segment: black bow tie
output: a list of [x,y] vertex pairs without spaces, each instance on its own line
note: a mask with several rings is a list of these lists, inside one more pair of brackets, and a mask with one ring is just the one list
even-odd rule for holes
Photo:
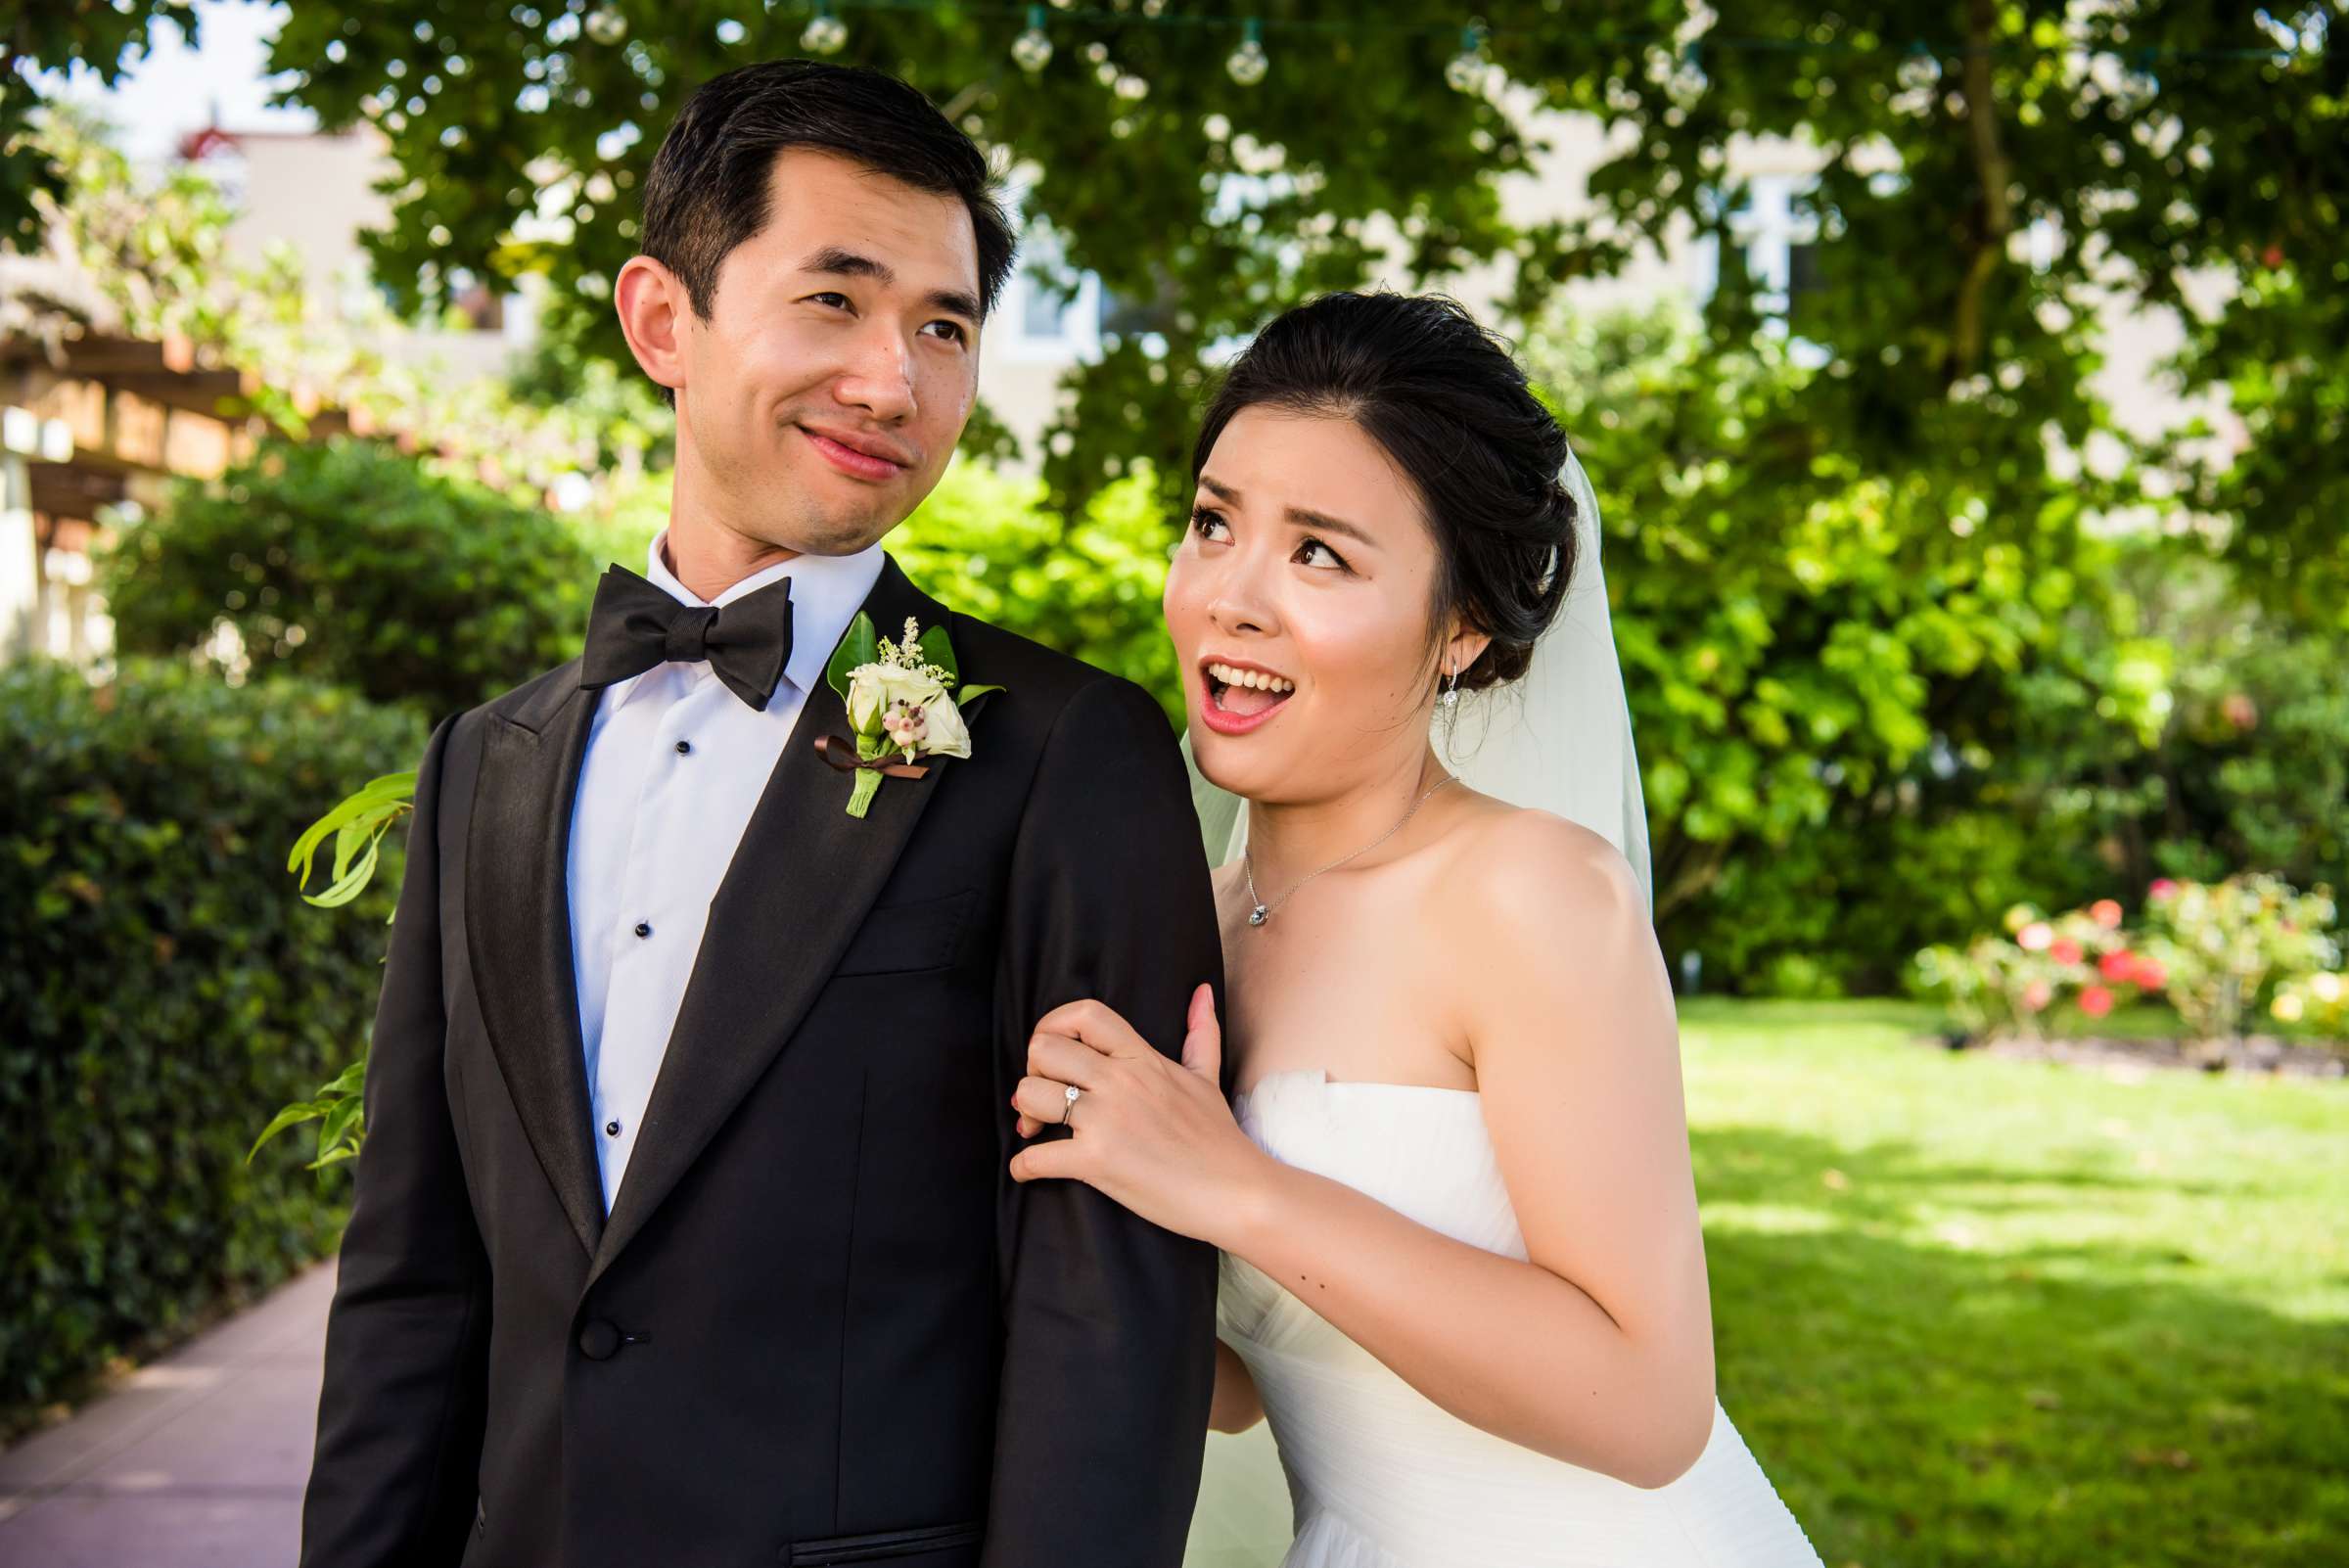
[[687,605],[639,576],[613,565],[599,581],[589,622],[581,674],[582,688],[597,689],[644,672],[666,662],[710,662],[716,676],[752,709],[763,712],[782,674],[792,647],[791,579],[786,576],[720,607]]

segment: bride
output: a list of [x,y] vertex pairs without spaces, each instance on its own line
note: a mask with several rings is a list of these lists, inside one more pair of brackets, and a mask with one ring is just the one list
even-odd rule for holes
[[[1224,1254],[1213,1425],[1235,1432],[1268,1416],[1295,1506],[1287,1568],[1585,1565],[1598,1568],[1770,1568],[1819,1561],[1716,1401],[1710,1314],[1668,978],[1649,924],[1635,771],[1626,791],[1620,686],[1603,620],[1560,616],[1594,566],[1595,523],[1562,434],[1503,348],[1449,300],[1337,294],[1277,318],[1231,367],[1196,443],[1196,509],[1165,589],[1200,772],[1245,802],[1244,848],[1216,877],[1229,989],[1221,1024],[1208,987],[1195,995],[1178,1065],[1095,1001],[1061,1007],[1039,1023],[1014,1102],[1030,1143],[1011,1162],[1017,1179],[1082,1179],[1157,1223],[1216,1245]],[[1431,732],[1455,725],[1465,698],[1536,676],[1528,700],[1573,709],[1592,668],[1616,710],[1568,734],[1532,710],[1497,761],[1509,799],[1478,792],[1448,768]],[[1601,832],[1543,809],[1597,791]]]

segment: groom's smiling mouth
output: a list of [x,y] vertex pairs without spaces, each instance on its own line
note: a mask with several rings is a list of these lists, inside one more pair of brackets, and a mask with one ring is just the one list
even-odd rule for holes
[[916,466],[914,455],[900,443],[882,437],[805,425],[799,427],[818,452],[837,469],[856,479],[878,482],[893,479]]
[[1203,717],[1210,727],[1226,734],[1244,733],[1268,719],[1297,690],[1294,680],[1253,664],[1212,659],[1203,660],[1199,666],[1206,697]]

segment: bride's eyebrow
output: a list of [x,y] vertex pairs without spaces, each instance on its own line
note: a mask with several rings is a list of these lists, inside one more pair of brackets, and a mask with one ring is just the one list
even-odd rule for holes
[[[1292,505],[1284,509],[1284,519],[1289,523],[1322,532],[1337,534],[1375,548],[1378,542],[1369,532],[1357,525],[1324,513]],[[1235,507],[1244,506],[1244,498],[1241,492],[1203,473],[1199,477],[1200,485],[1225,504]]]

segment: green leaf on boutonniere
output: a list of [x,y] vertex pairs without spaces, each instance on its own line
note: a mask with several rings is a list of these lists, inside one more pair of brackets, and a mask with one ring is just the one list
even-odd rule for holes
[[954,705],[959,710],[975,699],[1006,689],[999,685],[975,684],[965,686],[953,694]]
[[950,685],[959,678],[957,664],[946,633],[943,625],[934,625],[920,635],[918,644],[923,661],[945,670],[945,683]]
[[875,662],[879,657],[877,629],[869,615],[859,611],[832,656],[827,668],[827,681],[846,700],[849,689],[851,673],[859,667]]

